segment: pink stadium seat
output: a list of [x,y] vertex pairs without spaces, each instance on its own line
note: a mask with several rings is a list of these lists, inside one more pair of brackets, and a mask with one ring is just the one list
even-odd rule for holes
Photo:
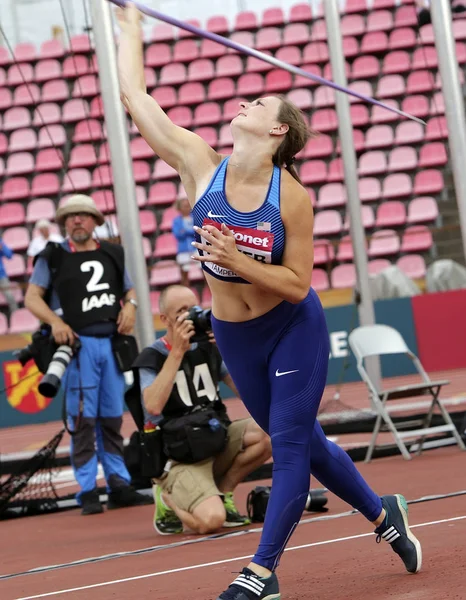
[[317,292],[324,291],[330,288],[329,281],[327,273],[324,269],[314,268],[312,272],[311,285],[313,289]]
[[[333,77],[332,70],[332,66],[330,62],[324,66],[323,75],[324,77],[328,79],[332,79]],[[347,78],[350,78],[351,70],[350,64],[346,61],[345,62],[345,70]],[[371,88],[371,92],[372,94],[372,90]]]
[[9,177],[19,175],[24,175],[32,173],[34,170],[34,160],[32,154],[28,152],[19,152],[14,154],[10,154],[7,160],[6,164],[5,175]]
[[[249,31],[234,31],[230,36],[230,40],[243,45],[250,47],[254,47],[255,43],[255,37],[253,33]],[[228,53],[232,53],[237,54],[237,51],[229,48]]]
[[79,34],[71,37],[70,42],[70,50],[74,53],[80,54],[87,53],[91,52],[91,46],[89,36],[86,34]]
[[432,234],[426,226],[420,225],[414,225],[416,226],[407,227],[403,234],[401,249],[402,252],[420,252],[430,250],[433,244]]
[[153,178],[157,180],[160,179],[170,179],[178,176],[177,171],[162,160],[156,160],[153,173]]
[[331,274],[331,284],[332,288],[338,289],[351,288],[356,284],[356,272],[354,264],[344,264],[336,266],[332,271]]
[[314,264],[319,265],[326,264],[333,261],[335,257],[335,253],[333,245],[327,240],[322,239],[320,240],[316,240],[314,244]]
[[374,276],[378,274],[385,269],[391,266],[391,262],[387,259],[375,259],[368,262],[368,269],[369,275]]
[[147,237],[143,237],[142,240],[143,251],[145,260],[147,261],[151,258],[152,254],[152,250],[151,243],[150,239]]
[[290,10],[289,17],[289,22],[310,22],[312,19],[312,12],[311,7],[309,3],[305,2],[306,3],[301,3],[293,5]]
[[420,118],[424,118],[428,116],[429,112],[429,105],[427,97],[423,95],[411,95],[413,96],[408,96],[403,99],[401,109],[406,112]]
[[205,89],[203,84],[199,82],[192,82],[183,84],[179,89],[178,94],[178,104],[202,104],[205,100]]
[[255,46],[258,50],[273,49],[280,47],[282,44],[282,38],[281,29],[274,27],[266,27],[261,29],[260,29],[256,35]]
[[220,123],[222,119],[221,109],[219,104],[215,102],[210,102],[208,103],[200,104],[195,108],[193,120],[193,124],[197,126],[208,125]]
[[226,54],[227,50],[223,45],[217,43],[212,40],[207,39],[203,39],[201,42],[200,57],[205,58],[217,58]]
[[79,76],[86,75],[90,72],[90,66],[88,58],[85,56],[67,56],[63,62],[62,69],[62,76],[66,79],[74,79]]
[[345,187],[342,183],[336,182],[326,184],[321,187],[318,194],[318,201],[317,205],[319,209],[337,207],[345,205],[347,200]]
[[288,72],[281,70],[277,69],[271,71],[266,74],[265,79],[265,90],[267,93],[276,92],[286,92],[292,88],[292,75]]
[[3,131],[12,131],[20,128],[27,127],[31,126],[31,119],[30,114],[28,109],[24,107],[14,107],[16,108],[11,108],[5,111],[3,121]]
[[379,228],[392,227],[396,227],[404,225],[406,222],[406,208],[402,201],[393,200],[395,201],[388,201],[380,204],[377,210],[376,221],[375,226]]
[[210,81],[214,76],[214,64],[212,60],[206,58],[202,58],[192,62],[188,66],[188,81]]
[[244,72],[243,64],[240,56],[236,55],[226,55],[219,58],[216,63],[216,77],[236,77],[240,75]]
[[222,100],[234,97],[236,94],[234,81],[230,78],[220,78],[214,80],[210,82],[208,89],[208,100]]
[[170,25],[163,23],[153,26],[152,33],[152,40],[160,42],[172,42],[175,38],[175,29]]
[[395,15],[395,28],[408,27],[413,27],[417,28],[418,24],[418,20],[417,16],[416,7],[412,5],[407,6],[402,6],[397,9]]
[[466,20],[464,19],[457,19],[453,20],[453,33],[456,40],[465,40],[466,38]]
[[141,210],[139,213],[139,218],[141,230],[142,234],[153,234],[157,228],[157,224],[155,214],[152,210]]
[[87,98],[97,96],[99,93],[99,86],[97,77],[94,75],[84,75],[75,80],[72,94],[74,98]]
[[7,153],[8,149],[8,140],[5,134],[4,133],[0,133],[0,155],[5,154]]
[[100,165],[93,171],[92,176],[92,187],[111,187],[113,184],[113,176],[112,169],[110,165]]
[[372,258],[377,257],[396,254],[400,251],[400,240],[395,230],[385,229],[383,230],[374,232],[370,240],[368,252],[368,256]]
[[317,158],[330,156],[334,151],[332,138],[328,135],[323,134],[315,139],[311,139],[307,144],[305,148],[305,158]]
[[361,54],[376,54],[381,53],[386,51],[388,47],[388,38],[386,32],[369,32],[364,35],[362,39],[361,44],[360,50]]
[[430,105],[430,111],[429,111],[431,115],[441,115],[445,114],[445,101],[443,93],[441,91],[433,94]]
[[173,223],[174,218],[179,215],[179,212],[174,205],[166,209],[165,209],[162,216],[162,220],[160,226],[160,230],[163,232],[171,231]]
[[429,71],[425,70],[418,70],[410,73],[407,78],[406,85],[406,93],[408,94],[429,93],[434,89],[435,85],[435,81],[433,75]]
[[88,114],[88,105],[86,101],[82,99],[71,99],[64,103],[62,114],[62,118],[64,123],[69,123],[79,121],[86,118]]
[[427,69],[437,69],[438,65],[438,56],[436,50],[434,46],[423,46],[418,48],[413,52],[412,59],[412,67],[414,70]]
[[425,46],[427,44],[431,44],[435,43],[435,38],[434,33],[433,26],[431,23],[424,25],[419,29],[419,36]]
[[110,161],[110,151],[109,147],[108,142],[103,142],[105,143],[102,143],[99,149],[98,156],[98,163],[101,164],[108,164]]
[[209,127],[205,126],[207,127],[202,127],[196,128],[193,132],[203,139],[208,145],[215,148],[217,146],[218,142],[217,129],[213,127]]
[[146,183],[150,180],[151,176],[151,170],[150,165],[148,162],[141,160],[133,160],[132,167],[133,165],[133,176],[136,183]]
[[235,20],[234,31],[243,30],[254,30],[258,28],[258,21],[257,16],[254,12],[250,11],[244,11],[237,14]]
[[322,42],[311,42],[306,45],[303,50],[303,54],[302,59],[303,63],[325,63],[329,60],[328,47],[326,43]]
[[67,84],[64,80],[56,80],[50,81],[44,83],[42,87],[42,94],[41,98],[42,102],[63,102],[69,99],[69,90]]
[[185,82],[187,77],[185,64],[177,63],[173,63],[165,65],[161,68],[159,82],[162,85],[179,85]]
[[62,191],[66,193],[82,192],[87,191],[91,188],[91,175],[89,169],[79,168],[73,169],[68,169],[63,179],[62,187]]
[[296,46],[290,45],[279,48],[275,54],[275,58],[293,65],[297,66],[301,65],[302,61],[301,50]]
[[164,287],[180,283],[181,274],[179,266],[173,261],[161,261],[165,263],[169,262],[171,264],[156,264],[151,271],[150,281],[150,285],[156,287]]
[[343,51],[345,58],[351,58],[355,57],[359,55],[359,42],[354,36],[351,36],[343,38]]
[[341,158],[336,158],[329,163],[327,177],[327,182],[338,182],[343,181],[344,177],[343,162]]
[[14,252],[17,251],[26,250],[29,244],[30,240],[29,232],[26,227],[22,226],[18,226],[7,229],[3,232],[2,239],[8,247],[10,247]]
[[347,235],[341,238],[339,242],[336,258],[338,262],[352,261],[354,257],[353,245],[352,244],[351,236]]
[[90,144],[84,144],[80,145],[72,146],[71,150],[68,166],[73,169],[78,168],[85,168],[94,166],[97,162],[96,149],[94,145]]
[[411,147],[400,146],[393,149],[390,153],[388,167],[388,171],[405,171],[417,169],[418,164],[417,155],[415,149]]
[[314,95],[314,106],[317,108],[327,107],[331,106],[335,106],[335,91],[331,88],[327,86],[320,86],[315,89]]
[[322,160],[315,160],[313,161],[307,161],[301,164],[299,171],[300,177],[302,182],[306,185],[311,185],[319,183],[325,183],[327,180],[327,164]]
[[[361,205],[361,215],[363,227],[366,229],[370,229],[374,227],[375,221],[374,213],[372,207],[365,205]],[[344,227],[343,225],[344,230],[349,230],[350,226],[350,215],[348,210],[345,216]]]
[[403,95],[405,94],[405,83],[403,77],[400,75],[395,74],[393,75],[385,75],[380,78],[378,82],[376,96],[379,98],[390,98]]
[[144,70],[144,75],[146,83],[147,89],[152,89],[156,86],[157,80],[156,73],[154,69],[150,67],[145,67]]
[[56,59],[64,57],[65,50],[62,43],[59,39],[53,39],[51,40],[47,40],[42,43],[40,49],[39,57],[42,59]]
[[113,192],[110,190],[104,189],[106,190],[97,190],[92,193],[92,197],[94,200],[96,205],[101,212],[106,213],[113,213],[115,209],[115,201]]
[[152,158],[154,157],[154,152],[145,139],[141,137],[138,137],[131,140],[130,145],[130,150],[133,160]]
[[369,110],[367,106],[363,104],[352,104],[350,107],[351,121],[354,127],[366,127],[369,123]]
[[373,177],[364,177],[359,179],[358,186],[360,201],[363,202],[374,202],[379,200],[381,196],[381,186],[380,182],[377,178]]
[[0,68],[0,87],[2,87],[3,88],[6,84],[6,77],[5,70],[2,68]]
[[163,109],[166,109],[175,106],[177,103],[177,97],[175,88],[169,86],[165,87],[161,86],[162,87],[155,88],[151,93],[152,97],[156,100]]
[[10,136],[9,145],[9,152],[18,152],[30,150],[35,150],[37,143],[37,137],[35,131],[31,129],[19,129],[12,132]]
[[177,252],[177,241],[172,233],[166,233],[159,235],[156,239],[155,243],[154,256],[156,258],[167,258],[175,256]]
[[416,144],[422,142],[424,139],[424,127],[419,123],[411,121],[403,121],[397,126],[395,134],[395,145],[410,144]]
[[59,185],[58,176],[54,173],[44,173],[35,176],[32,181],[31,191],[31,195],[34,197],[50,196],[57,195],[59,191]]
[[369,56],[361,56],[355,59],[352,66],[351,75],[353,79],[364,78],[368,78],[377,77],[379,74],[379,63],[378,59],[374,56],[367,55]]
[[4,181],[2,189],[1,198],[2,201],[7,201],[21,199],[25,199],[29,197],[30,193],[30,189],[28,180],[24,177],[15,177]]
[[199,55],[199,51],[198,46],[195,40],[185,39],[186,40],[181,40],[176,43],[173,50],[173,62],[189,62],[193,61],[197,59]]
[[425,277],[426,273],[426,265],[424,259],[421,255],[413,254],[402,256],[397,262],[397,267],[402,271],[409,277],[413,279],[420,279]]
[[312,105],[312,94],[310,90],[304,89],[297,89],[291,91],[287,93],[287,98],[292,102],[299,108],[302,110],[308,110]]
[[62,76],[62,70],[61,65],[59,61],[55,59],[49,59],[40,61],[36,64],[34,78],[36,82],[43,82],[61,78]]
[[229,32],[229,25],[228,21],[226,17],[222,15],[218,15],[210,17],[207,21],[206,29],[214,33],[221,34],[225,34]]
[[[301,75],[294,76],[293,89],[303,87],[311,87],[319,85],[317,82],[309,79]],[[316,64],[308,63],[309,64],[304,64],[300,67],[309,73],[320,76],[322,76],[322,70],[320,66]]]
[[104,139],[104,134],[102,129],[102,125],[99,120],[89,118],[79,122],[76,125],[73,136],[73,143],[77,143],[97,141]]
[[[0,206],[0,227],[7,227],[21,225],[25,222],[25,214],[24,207],[21,203],[12,202]],[[3,262],[5,266],[11,261],[6,261]]]
[[165,65],[170,63],[172,60],[171,50],[169,45],[165,43],[156,43],[149,45],[145,52],[145,65],[148,67],[161,67]]
[[417,172],[414,181],[414,194],[419,196],[435,194],[439,194],[444,188],[444,181],[442,171],[433,169],[425,169],[427,170]]
[[[178,35],[180,39],[183,38],[187,38],[194,37],[194,34],[186,30],[181,29],[178,31]],[[186,22],[187,23],[194,26],[200,28],[201,26],[201,22],[197,19],[187,19]]]
[[285,19],[283,10],[279,7],[275,8],[269,8],[264,10],[262,17],[261,23],[261,27],[275,26],[281,26],[285,23]]
[[417,40],[415,30],[411,28],[404,27],[402,28],[394,29],[390,34],[388,42],[388,49],[391,50],[408,49],[413,48],[417,46]]
[[15,86],[26,83],[31,83],[34,79],[34,73],[32,65],[26,63],[21,64],[12,66],[8,69],[7,78],[7,84],[10,86]]
[[191,109],[185,106],[178,106],[171,109],[167,112],[167,116],[178,126],[187,128],[191,127],[192,123],[192,113]]
[[425,131],[425,139],[430,141],[444,139],[448,138],[448,128],[446,118],[443,116],[437,116],[431,118],[427,121],[427,125]]
[[0,46],[0,65],[9,65],[11,62],[11,58],[9,52],[7,48],[3,46]]
[[296,44],[297,45],[302,45],[307,44],[310,40],[310,33],[308,25],[303,23],[293,23],[285,26],[283,34],[283,45],[288,46]]
[[372,10],[368,15],[367,19],[366,28],[367,32],[374,31],[391,31],[393,28],[393,21],[392,12],[385,10]]
[[365,141],[366,141],[366,149],[383,148],[389,147],[393,145],[394,139],[393,129],[388,125],[375,125],[367,130]]
[[67,141],[66,131],[62,125],[54,124],[56,125],[49,125],[42,127],[39,131],[37,144],[39,148],[45,148],[53,146],[61,147],[65,145]]
[[12,94],[10,90],[6,88],[0,88],[0,110],[4,111],[6,109],[12,106]]
[[314,229],[314,235],[317,236],[338,235],[342,230],[342,219],[340,213],[336,210],[322,210],[324,211],[317,212],[315,216]]
[[[253,56],[247,57],[246,68],[246,72],[266,72],[272,69],[274,67],[269,63],[268,63],[263,60]],[[271,51],[266,50],[262,53],[271,55]]]
[[171,204],[175,202],[176,196],[176,187],[174,183],[166,181],[167,182],[160,182],[156,183],[151,186],[148,201],[148,205],[155,206],[162,206]]
[[344,15],[341,19],[341,32],[343,37],[350,36],[360,36],[364,34],[366,29],[364,19],[362,15]]
[[440,167],[446,165],[448,161],[448,157],[445,145],[441,142],[431,142],[433,143],[428,143],[422,146],[420,150],[419,161],[419,167],[423,168],[430,167]]
[[409,175],[402,173],[396,173],[387,176],[383,182],[383,188],[382,195],[384,199],[398,198],[411,195],[412,191],[412,183]]
[[327,41],[326,21],[322,19],[323,20],[318,20],[313,22],[311,35],[310,36],[310,40],[317,41]]
[[320,109],[313,112],[311,119],[311,127],[316,130],[320,132],[324,132],[335,131],[338,125],[336,111],[332,109]]
[[397,74],[404,73],[410,71],[411,67],[410,60],[410,56],[408,52],[404,50],[396,50],[389,53],[385,55],[383,62],[382,72],[384,75],[393,74]]
[[360,176],[383,174],[387,171],[387,165],[386,156],[383,151],[370,151],[361,155],[359,159],[359,165],[358,172]]
[[[368,96],[372,96],[372,86],[369,81],[363,80],[355,81],[350,83],[349,88],[354,92]],[[351,95],[349,98],[351,104],[358,103],[362,101],[356,97]]]
[[[353,141],[355,150],[359,153],[365,149],[365,143],[364,132],[358,129],[353,129]],[[336,151],[339,155],[341,151],[340,144],[340,139],[337,140]]]
[[419,197],[414,199],[409,203],[408,210],[407,223],[411,224],[415,224],[436,221],[438,217],[438,206],[434,198],[426,196],[424,197]]
[[33,332],[38,329],[39,325],[39,320],[35,317],[25,308],[19,308],[13,312],[10,318],[10,322],[9,333],[12,334],[26,333]]

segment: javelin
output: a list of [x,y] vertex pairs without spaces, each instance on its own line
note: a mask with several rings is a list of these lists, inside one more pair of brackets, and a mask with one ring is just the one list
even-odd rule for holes
[[[159,12],[138,2],[132,2],[141,13],[192,33],[199,37],[206,38],[225,46],[247,55],[255,57],[276,67],[306,78],[339,91],[353,96],[365,102],[373,104],[395,113],[401,116],[424,125],[426,124],[423,120],[373,98],[365,95],[309,72],[252,48],[211,32],[202,29]],[[126,0],[108,0],[119,7],[126,7]]]

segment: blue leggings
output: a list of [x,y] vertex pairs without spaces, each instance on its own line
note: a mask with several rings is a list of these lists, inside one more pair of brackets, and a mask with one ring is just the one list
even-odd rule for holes
[[241,323],[222,321],[212,317],[213,329],[218,347],[245,405],[256,422],[271,436],[273,453],[273,484],[260,544],[253,562],[273,571],[278,565],[281,556],[303,512],[309,489],[310,473],[326,487],[360,512],[370,521],[375,521],[382,510],[381,500],[368,486],[347,454],[337,445],[327,440],[316,417],[326,382],[329,353],[329,340],[324,313],[317,294],[311,289],[306,299],[297,305],[284,301],[263,316]]

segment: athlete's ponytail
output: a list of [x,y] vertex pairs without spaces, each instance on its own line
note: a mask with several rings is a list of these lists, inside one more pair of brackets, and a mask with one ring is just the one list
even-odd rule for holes
[[281,101],[281,105],[278,113],[277,120],[281,123],[288,125],[290,130],[285,134],[283,140],[273,157],[273,163],[280,167],[284,166],[289,173],[300,183],[302,183],[295,167],[294,168],[295,157],[305,146],[308,140],[317,136],[317,132],[309,128],[301,110],[291,102],[280,94],[278,97]]

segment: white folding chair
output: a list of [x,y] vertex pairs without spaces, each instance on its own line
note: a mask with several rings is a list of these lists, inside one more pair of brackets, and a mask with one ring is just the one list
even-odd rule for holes
[[[421,453],[427,436],[432,434],[449,433],[463,451],[466,447],[449,414],[438,397],[441,389],[445,385],[449,384],[448,380],[432,381],[424,369],[417,356],[409,349],[400,333],[393,328],[385,325],[361,326],[353,330],[349,336],[349,344],[357,360],[357,370],[368,387],[372,404],[377,416],[370,444],[366,453],[365,462],[369,462],[376,446],[376,440],[384,421],[386,427],[393,435],[396,443],[404,458],[408,460],[412,458],[403,440],[407,438],[418,438],[417,454]],[[421,377],[421,382],[413,384],[383,390],[378,390],[368,374],[364,362],[367,357],[386,355],[390,354],[407,354],[412,361]],[[407,398],[429,394],[433,398],[430,407],[425,417],[418,424],[418,428],[412,428],[417,423],[398,424],[399,428],[408,424],[411,429],[404,431],[399,431],[391,418],[386,406],[387,401]],[[438,407],[446,425],[431,426],[433,414],[436,407]]]

